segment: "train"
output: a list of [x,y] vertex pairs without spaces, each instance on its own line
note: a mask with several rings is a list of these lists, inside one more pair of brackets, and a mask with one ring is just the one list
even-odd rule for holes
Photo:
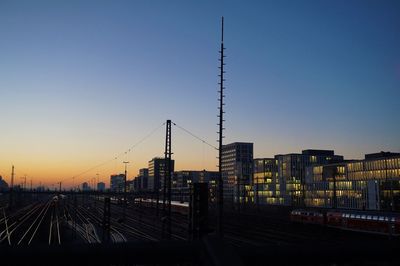
[[[171,211],[177,213],[184,214],[182,215],[187,215],[189,212],[189,204],[186,202],[175,201],[171,201]],[[135,204],[138,205],[148,207],[155,207],[157,201],[152,199],[144,199],[136,198],[135,200]],[[162,200],[159,201],[160,207],[158,208],[162,209],[162,204],[163,204]]]
[[395,236],[400,236],[400,214],[379,212],[358,211],[346,210],[335,210],[325,211],[313,210],[298,209],[291,211],[290,216],[291,221],[298,223],[323,225],[325,226],[347,230],[386,235]]

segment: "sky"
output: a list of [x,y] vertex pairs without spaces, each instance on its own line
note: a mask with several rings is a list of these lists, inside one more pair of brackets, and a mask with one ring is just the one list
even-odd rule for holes
[[216,170],[218,151],[187,133],[184,128],[212,145],[217,146],[217,119],[218,62],[221,33],[221,16],[225,17],[226,89],[225,143],[239,141],[254,142],[254,157],[271,157],[277,154],[297,152],[308,148],[331,149],[347,158],[363,158],[365,153],[384,151],[400,151],[400,47],[400,2],[359,0],[317,1],[238,1],[161,1],[148,0],[122,1],[14,1],[0,0],[0,173],[8,182],[11,174],[11,165],[15,165],[17,185],[24,175],[36,185],[40,183],[51,187],[61,180],[65,186],[72,186],[89,180],[99,174],[100,180],[109,183],[109,174],[124,172],[123,161],[128,161],[128,176],[132,177],[155,156],[164,156],[165,120],[170,119],[179,126],[172,128],[172,148],[177,170]]

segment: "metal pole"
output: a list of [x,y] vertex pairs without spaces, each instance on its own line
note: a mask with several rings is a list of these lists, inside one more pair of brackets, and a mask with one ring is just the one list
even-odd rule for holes
[[14,169],[14,165],[12,165],[12,169],[11,180],[11,188],[13,188],[14,184],[14,173],[15,175]]
[[337,198],[336,183],[336,175],[334,172],[333,179],[333,208],[336,209],[337,207]]
[[14,180],[14,173],[15,175],[14,169],[14,165],[12,165],[11,181],[10,188],[9,203],[9,208],[11,209],[13,206],[13,196]]
[[167,140],[168,142],[168,146],[167,157],[168,155],[167,163],[167,167],[168,171],[167,172],[168,192],[168,239],[171,239],[171,205],[172,189],[171,178],[172,180],[171,173],[172,169],[171,164],[172,147],[171,146],[171,136],[172,132],[171,127],[171,120],[167,120],[168,130],[168,136]]
[[167,236],[169,240],[171,236],[171,195],[172,197],[171,190],[172,189],[171,182],[171,154],[172,156],[171,147],[171,120],[167,120],[166,125],[166,139],[165,143],[164,164],[164,173],[163,196],[163,215],[164,217],[162,229],[163,236],[164,238],[165,223],[167,223],[168,232]]
[[129,162],[127,161],[122,162],[125,164],[125,168],[124,183],[124,196],[123,213],[123,218],[125,221],[126,213],[126,203],[127,205],[126,199],[126,195],[127,189],[126,191],[127,185],[127,164],[129,164]]
[[95,208],[97,208],[97,199],[98,201],[100,197],[99,196],[99,175],[100,174],[96,173],[97,178],[96,189],[97,193],[95,195]]
[[224,17],[222,17],[221,24],[222,28],[221,35],[220,61],[220,73],[219,75],[220,79],[219,86],[220,84],[219,97],[219,133],[219,153],[218,160],[219,158],[218,169],[219,173],[218,180],[218,196],[217,205],[218,209],[217,214],[217,234],[219,237],[223,237],[223,188],[222,165],[222,156],[223,134],[223,121],[224,123],[223,115],[224,113],[223,108],[224,104],[223,100],[224,96],[223,92],[225,88],[223,84],[224,80],[224,48],[223,38],[224,36]]

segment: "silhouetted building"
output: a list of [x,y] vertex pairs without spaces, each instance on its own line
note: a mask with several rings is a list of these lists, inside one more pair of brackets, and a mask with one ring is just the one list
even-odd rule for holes
[[139,174],[136,178],[135,180],[137,180],[137,189],[140,190],[147,190],[148,188],[148,182],[149,172],[148,168],[141,168],[143,169],[139,169]]
[[124,190],[125,175],[123,174],[119,174],[117,175],[111,175],[110,178],[110,190],[114,192],[123,192]]
[[126,183],[127,187],[127,192],[134,192],[135,188],[134,190],[134,182],[135,184],[134,180],[130,180],[126,182],[127,184]]
[[251,181],[253,177],[253,143],[236,142],[222,146],[221,168],[224,185],[224,198],[231,201],[240,202],[247,202],[249,197],[249,193],[251,190]]
[[210,201],[214,201],[215,194],[216,188],[216,181],[218,178],[218,172],[214,171],[208,171],[204,170],[200,171],[196,170],[183,170],[174,172],[173,176],[172,187],[172,194],[173,200],[176,200],[188,202],[190,193],[191,186],[195,183],[208,183]]
[[105,189],[106,187],[104,182],[101,182],[97,183],[97,190],[99,191],[103,191],[101,192],[105,191]]
[[81,187],[82,185],[82,191],[89,191],[90,189],[89,184],[87,182],[83,182],[85,183],[82,183]]
[[200,171],[182,170],[180,171],[178,171],[174,172],[173,178],[173,182],[172,187],[176,188],[180,188],[189,187],[190,185],[191,184],[195,182],[199,182],[200,178]]
[[0,191],[5,191],[9,189],[9,187],[7,183],[2,177],[1,175],[0,177]]
[[[149,161],[148,174],[148,190],[153,191],[155,191],[163,189],[165,169],[165,159],[156,157]],[[172,177],[174,170],[174,160],[171,160],[171,177]]]
[[36,188],[35,190],[39,192],[44,191],[47,189],[43,186],[41,185],[37,187]]

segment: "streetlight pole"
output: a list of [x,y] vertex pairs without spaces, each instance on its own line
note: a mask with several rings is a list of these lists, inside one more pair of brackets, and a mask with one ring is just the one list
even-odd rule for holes
[[97,179],[96,184],[96,191],[97,193],[95,195],[95,207],[97,210],[97,200],[99,200],[99,194],[98,196],[99,190],[99,186],[98,188],[99,184],[98,186],[99,182],[99,175],[97,172],[96,174]]
[[129,164],[129,161],[123,161],[124,165],[125,163],[125,167],[124,184],[124,196],[123,213],[123,218],[125,221],[126,213],[126,209],[127,201],[126,203],[127,198],[126,200],[127,184],[127,164]]

